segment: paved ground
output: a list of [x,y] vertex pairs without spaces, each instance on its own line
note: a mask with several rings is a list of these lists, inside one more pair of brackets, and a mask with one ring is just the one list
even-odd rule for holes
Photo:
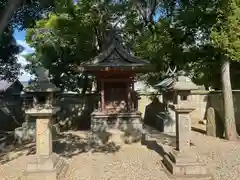
[[[161,157],[156,153],[139,144],[135,144],[133,145],[124,145],[117,153],[79,153],[79,151],[71,152],[72,156],[66,159],[70,162],[70,167],[64,180],[123,180],[121,179],[130,180],[170,180],[162,169],[160,163]],[[214,175],[216,180],[238,180],[240,175],[240,142],[230,142],[205,136],[199,133],[193,132],[193,142],[196,146],[200,154],[202,163],[206,164]],[[25,165],[32,156],[22,156],[1,166],[0,177],[1,180],[14,180],[21,172],[24,169]]]

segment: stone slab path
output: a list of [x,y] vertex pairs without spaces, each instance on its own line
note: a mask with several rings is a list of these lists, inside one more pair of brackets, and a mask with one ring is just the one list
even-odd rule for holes
[[[170,180],[170,179],[163,170],[161,166],[161,157],[155,152],[146,148],[146,147],[139,144],[135,144],[133,145],[124,145],[117,153],[80,153],[75,155],[68,159],[70,166],[65,178],[60,180],[134,180]],[[198,150],[202,163],[206,164],[214,175],[215,180],[239,180],[240,172],[240,142],[230,142],[206,136],[199,133],[193,132],[193,142]],[[0,166],[0,180],[15,180],[20,175],[26,164],[32,156],[22,156],[5,164]]]

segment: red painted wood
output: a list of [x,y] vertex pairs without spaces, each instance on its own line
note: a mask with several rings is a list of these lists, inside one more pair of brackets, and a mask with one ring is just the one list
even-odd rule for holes
[[102,85],[99,86],[101,87],[100,92],[101,90],[101,107],[102,111],[104,111],[110,109],[114,109],[119,106],[116,104],[118,104],[123,101],[126,103],[126,107],[129,111],[132,108],[133,104],[132,96],[131,96],[134,80],[135,73],[130,71],[108,70],[110,71],[99,71],[94,73],[98,82]]

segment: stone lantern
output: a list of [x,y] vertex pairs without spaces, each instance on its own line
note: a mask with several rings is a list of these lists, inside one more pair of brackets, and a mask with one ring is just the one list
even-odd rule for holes
[[176,81],[172,84],[171,88],[175,93],[175,103],[171,105],[171,109],[175,112],[176,122],[176,148],[170,152],[164,155],[163,162],[166,167],[171,173],[175,177],[189,178],[202,177],[207,179],[211,177],[208,171],[205,166],[200,163],[199,158],[194,147],[191,147],[191,119],[189,115],[195,108],[193,106],[190,101],[190,94],[191,90],[195,90],[199,88],[191,81],[191,79],[186,76],[181,72],[180,75],[176,77]]
[[169,134],[175,134],[176,132],[176,117],[175,106],[177,105],[189,103],[190,99],[191,90],[195,90],[199,88],[193,83],[189,77],[185,76],[185,72],[181,71],[177,73],[179,74],[178,75],[172,74],[159,83],[155,85],[158,88],[162,91],[163,97],[163,101],[166,106],[166,110],[164,118],[164,133]]
[[31,162],[28,163],[26,168],[20,180],[43,180],[41,179],[55,180],[59,178],[66,170],[68,166],[66,162],[56,154],[52,150],[52,125],[56,114],[61,108],[56,106],[56,97],[60,90],[54,85],[50,83],[47,78],[42,78],[40,75],[37,80],[29,85],[24,90],[26,94],[30,94],[33,98],[33,103],[25,111],[26,115],[32,116],[36,118],[36,153]]
[[185,104],[185,103],[190,101],[190,94],[192,90],[197,90],[198,88],[198,86],[192,82],[190,78],[188,76],[187,77],[183,71],[180,71],[178,77],[177,75],[176,80],[173,84],[171,89],[175,92],[174,95],[174,104]]

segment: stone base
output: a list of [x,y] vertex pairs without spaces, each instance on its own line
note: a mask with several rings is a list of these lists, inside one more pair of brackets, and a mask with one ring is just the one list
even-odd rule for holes
[[184,152],[180,152],[175,150],[169,153],[164,155],[163,162],[163,164],[170,173],[170,174],[176,178],[182,178],[186,179],[190,178],[203,178],[207,180],[208,179],[212,179],[212,177],[209,172],[207,168],[199,162],[196,152],[193,151],[195,150],[190,149],[189,150]]
[[91,144],[97,146],[101,146],[107,143],[112,140],[116,141],[121,144],[124,142],[125,143],[130,143],[140,141],[143,127],[142,126],[141,117],[141,113],[137,112],[129,112],[121,113],[109,114],[105,112],[100,112],[96,111],[91,114],[91,131],[90,140]]
[[33,162],[28,163],[26,169],[23,173],[23,176],[18,180],[56,180],[64,176],[68,168],[68,163],[63,159],[56,154],[54,153],[49,156],[35,156]]

